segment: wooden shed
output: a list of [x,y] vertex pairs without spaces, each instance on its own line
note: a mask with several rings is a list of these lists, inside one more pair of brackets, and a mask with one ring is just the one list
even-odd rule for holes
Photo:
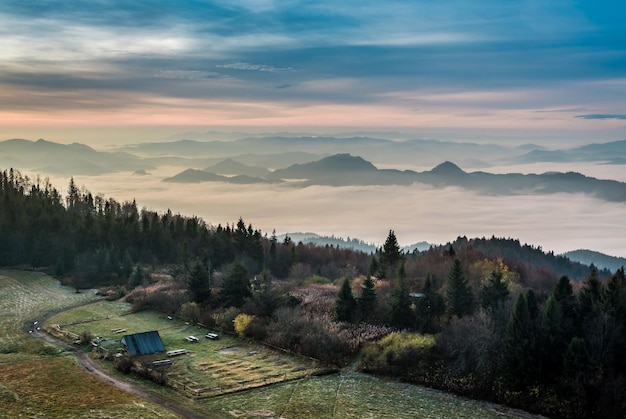
[[121,342],[130,353],[134,356],[148,355],[154,353],[163,352],[166,350],[158,332],[159,331],[147,331],[149,332],[144,332],[126,335],[122,336]]

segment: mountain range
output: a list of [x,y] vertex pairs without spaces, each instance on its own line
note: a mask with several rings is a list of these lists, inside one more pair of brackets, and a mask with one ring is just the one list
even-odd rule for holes
[[[280,135],[248,136],[212,132],[207,134],[187,133],[192,139],[179,138],[165,142],[149,142],[131,145],[118,146],[107,151],[99,151],[79,143],[64,145],[41,139],[36,141],[13,139],[0,142],[0,166],[32,170],[69,176],[92,175],[122,171],[149,170],[163,166],[175,166],[202,170],[219,163],[229,158],[244,165],[261,167],[272,170],[283,169],[295,164],[304,164],[337,154],[357,155],[378,166],[403,167],[433,167],[444,161],[453,161],[460,166],[484,169],[495,166],[550,162],[590,162],[600,164],[626,164],[626,140],[586,145],[567,149],[550,150],[535,144],[512,146],[445,141],[430,139],[395,139],[375,138],[363,135],[345,136]],[[261,177],[258,173],[250,176]]]
[[[556,172],[548,172],[541,174],[493,174],[480,171],[468,173],[464,171],[454,163],[447,161],[438,165],[429,171],[418,172],[411,170],[379,169],[371,163],[360,157],[347,154],[336,154],[313,162],[292,165],[286,168],[272,171],[240,164],[231,159],[201,171],[188,169],[172,177],[164,179],[165,182],[187,183],[209,181],[216,181],[236,183],[287,183],[291,186],[305,187],[315,185],[338,186],[371,185],[410,185],[418,183],[441,187],[458,187],[490,195],[572,193],[589,195],[600,199],[612,202],[626,202],[626,183],[589,177],[575,172],[560,173]],[[238,176],[221,176],[211,171],[216,169],[229,175],[238,174]],[[260,174],[267,173],[264,177],[251,176],[252,173]]]

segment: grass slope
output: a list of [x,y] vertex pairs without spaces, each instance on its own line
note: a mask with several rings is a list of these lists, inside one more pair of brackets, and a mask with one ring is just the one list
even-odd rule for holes
[[173,414],[139,398],[131,396],[95,379],[78,365],[74,357],[29,336],[23,329],[29,322],[53,310],[58,310],[95,299],[93,293],[75,293],[72,289],[60,286],[57,281],[41,273],[16,271],[0,271],[0,418],[30,417],[97,418],[118,418],[137,417],[174,418]]
[[[325,376],[307,376],[316,369],[313,363],[267,349],[253,342],[223,335],[218,342],[204,339],[205,328],[186,324],[178,319],[168,320],[162,315],[153,312],[127,313],[128,304],[102,301],[60,313],[50,318],[48,323],[66,324],[62,327],[75,333],[87,330],[96,335],[112,340],[120,338],[112,329],[123,328],[129,333],[158,329],[167,350],[186,349],[191,351],[190,355],[174,358],[174,365],[169,372],[169,377],[188,390],[178,393],[161,387],[161,396],[166,394],[206,417],[231,418],[400,418],[500,418],[533,417],[524,413],[494,405],[461,398],[445,393],[421,387],[385,380],[351,371]],[[210,388],[215,390],[207,393],[208,398],[192,399],[181,394],[193,395],[193,389]],[[199,343],[184,342],[184,336],[193,335],[202,339]],[[277,378],[278,383],[260,387],[248,384],[271,383],[272,376]],[[233,388],[237,390],[248,389],[244,391],[228,392]],[[164,358],[163,354],[154,357]]]

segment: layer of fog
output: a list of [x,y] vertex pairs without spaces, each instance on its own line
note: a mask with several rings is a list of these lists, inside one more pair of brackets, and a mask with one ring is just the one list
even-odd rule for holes
[[[236,185],[221,183],[178,184],[161,182],[163,178],[177,173],[181,168],[168,168],[148,176],[131,175],[127,173],[88,177],[75,177],[75,182],[95,194],[100,193],[120,201],[135,199],[139,207],[162,212],[168,209],[175,213],[199,216],[211,225],[235,223],[240,217],[264,233],[314,232],[319,234],[355,238],[379,244],[384,241],[390,229],[394,230],[401,245],[423,241],[443,245],[459,236],[476,237],[509,237],[557,253],[584,248],[596,250],[610,255],[626,257],[626,224],[622,222],[626,209],[626,205],[601,201],[587,196],[566,194],[538,196],[485,196],[455,188],[438,189],[424,185],[371,187],[310,187],[303,189],[274,185]],[[593,166],[597,168],[614,170],[614,176],[599,177],[626,180],[623,166]],[[65,194],[68,178],[51,178],[54,185]],[[503,166],[503,173],[516,171]],[[552,163],[549,170],[558,170]]]

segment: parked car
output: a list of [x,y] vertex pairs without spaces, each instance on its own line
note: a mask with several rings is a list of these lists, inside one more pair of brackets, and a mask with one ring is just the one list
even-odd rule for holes
[[209,339],[215,340],[219,339],[219,336],[217,334],[209,332],[204,336]]
[[195,343],[199,342],[199,339],[197,337],[193,336],[189,336],[185,338],[186,341],[191,343]]

